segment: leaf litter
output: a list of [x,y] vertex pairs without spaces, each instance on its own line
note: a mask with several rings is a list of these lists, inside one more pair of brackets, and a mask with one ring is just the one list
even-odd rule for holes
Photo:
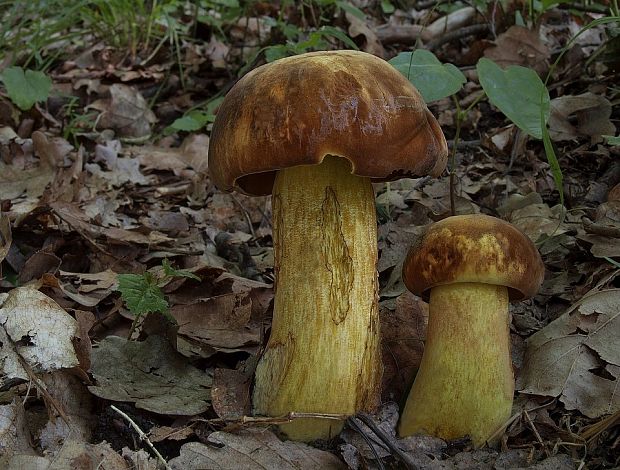
[[[376,186],[378,217],[384,406],[370,419],[417,468],[612,468],[617,465],[618,432],[618,293],[620,216],[614,190],[620,182],[617,147],[606,145],[601,135],[617,135],[617,94],[611,86],[616,69],[595,57],[584,73],[583,65],[593,52],[606,48],[606,29],[598,25],[579,37],[551,74],[549,128],[565,178],[565,206],[561,205],[535,126],[540,124],[539,102],[513,110],[509,120],[499,111],[511,97],[491,91],[486,99],[474,66],[483,56],[502,66],[492,73],[530,96],[538,95],[511,66],[529,66],[541,75],[589,14],[551,7],[533,29],[510,25],[525,11],[464,7],[449,11],[438,5],[404,8],[400,2],[354,2],[334,2],[327,17],[309,6],[302,16],[293,6],[280,12],[263,1],[235,16],[209,15],[208,27],[201,18],[192,29],[199,39],[184,34],[181,54],[175,54],[173,41],[150,46],[148,60],[102,42],[95,46],[66,42],[67,57],[48,64],[54,91],[24,114],[7,98],[0,99],[0,257],[2,261],[0,450],[1,468],[161,468],[162,464],[127,421],[110,408],[113,403],[142,429],[174,468],[401,468],[403,460],[357,417],[335,441],[308,445],[284,441],[261,424],[240,422],[251,413],[252,373],[269,333],[274,280],[270,199],[218,193],[208,178],[207,153],[211,120],[238,70],[264,61],[257,48],[277,44],[279,36],[293,44],[298,30],[317,31],[325,20],[353,37],[360,48],[396,60],[403,71],[415,41],[420,41],[413,54],[424,62],[429,74],[443,74],[444,93],[453,93],[465,113],[459,141],[454,141],[457,118],[453,101],[420,81],[455,153],[456,185],[452,201],[447,178],[407,180]],[[407,292],[400,278],[401,260],[424,226],[449,214],[453,202],[457,212],[498,214],[523,230],[538,246],[548,271],[542,290],[532,302],[511,307],[513,360],[520,390],[500,449],[472,450],[467,441],[447,442],[426,436],[398,439],[395,429],[398,412],[416,372],[423,350],[427,303]],[[119,294],[118,274],[153,277],[152,289],[167,317],[146,311],[130,342],[126,339],[135,316]],[[176,276],[160,284],[163,262],[196,275],[200,281]],[[197,127],[194,133],[173,126],[186,116]],[[321,48],[343,47],[332,37]],[[186,14],[177,25],[191,25]],[[482,18],[493,18],[493,32]],[[172,31],[172,22],[157,31]]]

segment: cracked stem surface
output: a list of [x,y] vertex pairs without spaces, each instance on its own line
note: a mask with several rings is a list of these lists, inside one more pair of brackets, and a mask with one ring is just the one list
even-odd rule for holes
[[514,383],[510,352],[508,301],[507,287],[480,283],[457,283],[432,288],[429,305],[429,321],[424,353],[420,367],[401,417],[398,433],[402,436],[423,433],[450,440],[469,435],[476,446],[482,446],[488,438],[507,421],[510,416],[513,401]]
[[[304,412],[353,414],[358,411],[371,409],[377,404],[381,371],[377,298],[377,243],[374,192],[369,179],[352,175],[349,162],[342,158],[327,156],[320,165],[294,167],[279,171],[273,189],[273,223],[275,270],[276,276],[273,322],[269,342],[257,368],[254,395],[255,413],[278,417],[291,411]],[[342,429],[342,422],[316,419],[300,419],[280,427],[292,439],[307,441],[336,435]]]

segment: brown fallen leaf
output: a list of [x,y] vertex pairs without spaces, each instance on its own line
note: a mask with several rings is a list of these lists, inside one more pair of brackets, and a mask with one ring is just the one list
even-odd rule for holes
[[93,307],[97,305],[115,291],[117,284],[117,274],[108,268],[107,270],[97,273],[76,273],[61,271],[59,273],[59,281],[58,286],[65,295],[79,304],[86,307]]
[[237,419],[251,414],[251,404],[250,389],[252,381],[252,374],[242,370],[218,368],[214,370],[214,381],[212,391],[212,403],[214,410],[219,417],[223,419]]
[[55,202],[49,205],[57,215],[72,228],[86,238],[94,243],[98,239],[105,237],[109,240],[114,241],[132,243],[149,246],[153,249],[160,244],[173,243],[174,239],[170,238],[158,231],[150,231],[147,235],[136,230],[129,230],[113,227],[103,227],[90,223],[90,219],[77,205],[73,204],[59,202]]
[[0,211],[0,262],[2,262],[5,258],[9,252],[11,246],[12,240],[12,236],[11,225],[9,217],[4,212]]
[[349,23],[348,31],[350,38],[355,38],[362,35],[364,38],[363,46],[360,48],[364,51],[379,57],[385,57],[385,51],[375,32],[371,29],[365,21],[350,13],[346,12],[345,14],[346,18]]
[[[381,319],[381,340],[384,369],[382,384],[383,396],[399,403],[405,398],[421,362],[428,319],[428,305],[420,298],[407,291],[396,299],[396,307],[394,312],[384,308],[380,309]],[[390,396],[386,396],[389,392]]]
[[156,458],[151,456],[147,451],[141,449],[137,450],[132,450],[127,447],[124,447],[121,452],[122,457],[128,464],[128,468],[131,470],[161,470],[162,466],[160,461]]
[[248,292],[240,293],[229,293],[183,305],[172,305],[170,313],[179,325],[178,334],[186,339],[193,345],[192,350],[199,346],[202,352],[201,356],[207,357],[218,351],[229,352],[245,351],[251,353],[257,353],[261,332],[260,324],[251,324],[252,300]]
[[110,98],[106,100],[98,100],[87,107],[102,111],[97,126],[101,129],[114,129],[120,137],[136,138],[148,136],[151,132],[151,125],[156,122],[155,114],[151,111],[145,99],[136,88],[120,84],[113,84],[110,88]]
[[617,391],[620,378],[620,289],[612,289],[590,294],[584,297],[559,318],[542,329],[527,340],[527,349],[522,374],[521,393],[559,397],[567,409],[576,410],[593,419],[620,410],[620,395]]
[[620,200],[613,199],[613,194],[610,192],[612,199],[600,204],[596,211],[594,223],[585,218],[582,220],[586,234],[579,234],[578,238],[592,244],[590,251],[595,257],[602,258],[611,258],[620,257]]
[[[50,374],[43,375],[41,379],[50,395],[56,402],[56,406],[62,407],[64,414],[64,419],[57,415],[54,407],[48,407],[48,414],[50,418],[42,429],[36,435],[40,447],[47,452],[57,452],[68,438],[87,442],[90,441],[96,421],[94,413],[94,401],[92,396],[88,391],[82,381],[72,374],[66,371],[56,371]],[[64,421],[67,417],[69,422]]]
[[174,350],[166,340],[158,336],[150,336],[143,342],[137,342],[114,336],[108,336],[93,350],[91,372],[98,385],[88,387],[92,394],[108,400],[134,402],[138,408],[161,414],[191,416],[206,411],[210,405],[210,390],[212,383],[211,374],[191,366],[186,359]]
[[[15,160],[10,165],[0,160],[0,200],[12,200],[12,205],[10,214],[15,216],[28,213],[35,208],[49,183],[53,180],[54,174],[54,169],[53,162],[48,161],[42,156],[38,162],[32,165],[26,165]],[[32,152],[32,145],[30,139],[20,140],[20,147],[24,147],[24,151]],[[16,148],[11,148],[10,153],[16,153]]]
[[485,49],[484,56],[494,61],[503,68],[513,65],[525,66],[534,69],[540,74],[544,73],[549,67],[548,60],[550,56],[550,51],[546,45],[541,40],[540,35],[537,29],[531,30],[521,26],[513,25],[507,31],[499,35],[495,41],[495,47]]
[[[594,142],[599,142],[603,140],[602,135],[615,135],[616,129],[614,125],[610,120],[612,109],[611,103],[603,96],[589,92],[574,96],[562,96],[551,100],[551,113],[549,119],[549,134],[552,140],[557,141],[571,140],[583,136],[591,137]],[[574,124],[571,116],[577,118]]]
[[77,333],[77,322],[55,302],[44,294],[31,287],[18,287],[5,294],[0,294],[0,384],[16,379],[29,380],[29,375],[22,365],[23,360],[35,373],[48,372],[64,368],[71,368],[79,365],[72,342]]
[[237,470],[254,470],[258,468],[285,470],[325,470],[346,469],[346,465],[332,454],[309,446],[303,443],[289,441],[281,442],[272,432],[265,430],[244,430],[235,435],[223,432],[213,432],[207,439],[210,445],[206,445],[198,442],[191,442],[183,445],[180,452],[180,456],[169,461],[170,467],[174,470],[196,470],[210,468]]
[[18,277],[20,284],[25,284],[34,279],[38,279],[45,273],[55,273],[61,263],[61,259],[52,253],[49,253],[44,251],[40,251],[35,253],[27,259]]
[[39,156],[39,158],[54,167],[60,167],[64,166],[66,158],[73,149],[73,147],[69,142],[62,138],[58,137],[49,137],[41,131],[35,131],[32,135],[32,141],[34,153]]
[[[0,406],[0,455],[6,458],[14,454],[25,454],[36,455],[30,444],[30,436],[27,425],[24,408],[20,398],[16,396],[10,404]],[[2,467],[2,460],[0,457],[0,467]]]

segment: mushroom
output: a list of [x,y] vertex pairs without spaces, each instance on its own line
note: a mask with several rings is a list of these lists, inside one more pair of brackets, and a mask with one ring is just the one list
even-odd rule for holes
[[510,417],[514,390],[514,381],[511,361],[508,301],[529,298],[538,291],[544,276],[544,266],[537,250],[529,238],[509,223],[486,215],[474,214],[449,217],[430,226],[410,250],[403,266],[403,281],[412,293],[420,295],[430,292],[428,331],[422,361],[400,420],[399,431],[400,436],[424,433],[449,440],[469,435],[474,445],[481,446],[504,426]]
[[[377,294],[377,244],[375,203],[372,182],[388,181],[408,176],[439,175],[445,167],[448,149],[442,131],[416,89],[396,69],[378,57],[355,51],[334,51],[302,54],[263,65],[244,76],[228,93],[219,110],[213,126],[209,149],[209,169],[212,180],[222,191],[236,190],[249,195],[272,195],[275,290],[272,332],[256,370],[253,398],[254,413],[279,417],[290,412],[349,414],[371,409],[377,404],[381,372]],[[280,426],[290,439],[305,440],[335,436],[343,422],[305,418]]]

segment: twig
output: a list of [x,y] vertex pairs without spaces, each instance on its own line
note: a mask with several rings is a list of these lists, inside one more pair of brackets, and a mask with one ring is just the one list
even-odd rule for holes
[[404,45],[413,45],[419,40],[426,42],[432,39],[431,35],[424,26],[415,24],[407,25],[395,25],[387,24],[377,28],[375,32],[380,42],[384,45],[388,45],[397,43]]
[[370,416],[361,412],[355,416],[360,420],[374,432],[396,456],[405,466],[409,470],[417,470],[417,466],[413,462],[409,455],[402,451],[393,441],[393,439],[377,426]]
[[380,470],[384,470],[385,468],[382,461],[369,437],[357,423],[353,417],[348,417],[347,422],[355,431],[359,433],[369,447],[375,457],[375,459]]
[[247,424],[251,425],[256,424],[262,425],[267,424],[286,424],[291,422],[296,419],[304,419],[311,418],[316,419],[339,420],[343,421],[347,419],[349,415],[339,414],[315,413],[293,412],[277,417],[255,416],[244,416],[234,419],[217,418],[206,420],[205,421],[209,423],[220,423],[245,425]]
[[432,51],[437,49],[441,46],[446,43],[472,35],[478,34],[489,30],[489,25],[485,23],[486,24],[476,24],[458,29],[445,34],[435,39],[427,44],[425,48]]
[[256,239],[256,234],[253,227],[250,215],[248,211],[240,201],[236,198],[234,194],[230,194],[231,197],[235,203],[239,206],[243,213],[245,217],[248,227],[253,238]]
[[537,440],[542,447],[547,457],[550,457],[550,453],[540,435],[536,427],[531,419],[527,410],[523,410],[523,413]]
[[9,340],[20,364],[27,374],[30,380],[34,383],[36,387],[45,399],[46,403],[48,403],[52,406],[67,425],[71,428],[72,424],[69,418],[64,411],[62,407],[49,392],[44,382],[42,382],[32,369],[30,365],[19,353],[13,341],[9,338]]
[[125,419],[138,434],[141,441],[145,442],[151,450],[156,456],[160,462],[167,470],[171,470],[171,468],[167,462],[164,458],[150,441],[147,436],[131,418],[125,413],[113,405],[111,405],[111,409],[117,413]]
[[[474,140],[467,141],[459,140],[457,143],[457,149],[461,149],[474,148],[478,147],[482,144],[480,139],[476,139]],[[448,148],[451,149],[454,145],[454,140],[447,140]]]
[[620,228],[601,224],[595,223],[591,221],[585,217],[582,217],[582,221],[584,229],[587,233],[613,238],[620,238]]
[[443,3],[447,3],[449,0],[421,0],[423,1],[416,2],[414,5],[414,9],[419,11],[427,9]]

